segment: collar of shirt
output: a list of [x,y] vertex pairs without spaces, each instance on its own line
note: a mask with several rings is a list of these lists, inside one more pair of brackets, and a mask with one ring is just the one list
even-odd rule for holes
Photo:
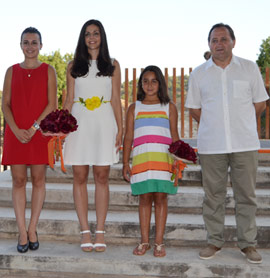
[[[207,70],[212,67],[216,67],[221,68],[215,64],[212,58],[212,57],[206,62],[205,69]],[[233,64],[240,66],[240,62],[238,58],[234,55],[232,55],[232,58],[229,65],[226,68],[232,65]]]

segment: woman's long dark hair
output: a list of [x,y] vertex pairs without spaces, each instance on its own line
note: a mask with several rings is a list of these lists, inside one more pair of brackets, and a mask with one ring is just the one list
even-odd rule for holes
[[108,48],[106,34],[103,26],[101,22],[93,19],[86,22],[83,26],[81,30],[77,45],[71,70],[71,74],[73,78],[81,77],[87,75],[92,58],[88,51],[87,47],[85,43],[85,38],[86,28],[90,25],[95,25],[99,28],[101,39],[99,54],[97,60],[97,67],[99,71],[96,76],[112,76],[115,67],[112,64]]
[[137,100],[142,101],[144,100],[145,96],[145,92],[144,92],[142,87],[143,75],[147,72],[152,72],[155,74],[156,78],[159,83],[158,97],[160,101],[161,104],[166,104],[170,102],[170,98],[168,95],[167,91],[167,87],[166,82],[164,76],[161,71],[159,67],[151,65],[149,66],[147,66],[142,72],[139,78],[138,84],[137,99]]

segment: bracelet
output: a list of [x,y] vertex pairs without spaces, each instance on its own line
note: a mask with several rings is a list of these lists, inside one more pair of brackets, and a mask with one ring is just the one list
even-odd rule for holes
[[123,163],[123,166],[130,165],[129,162],[125,162],[127,163]]

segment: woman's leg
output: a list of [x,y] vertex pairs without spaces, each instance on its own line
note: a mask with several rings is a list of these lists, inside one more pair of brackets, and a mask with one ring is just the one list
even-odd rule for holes
[[[109,203],[109,178],[110,166],[93,166],[93,172],[95,184],[95,198],[96,216],[97,220],[96,231],[104,231],[105,227],[105,222],[107,214]],[[99,233],[95,235],[95,243],[103,243],[105,242],[104,238],[104,234],[100,233]],[[104,249],[103,246],[102,249]]]
[[46,165],[31,165],[31,174],[32,188],[31,209],[31,216],[29,225],[28,229],[28,233],[29,241],[31,242],[35,242],[37,241],[36,230],[39,218],[43,205],[45,197],[45,183]]
[[[89,230],[88,217],[88,199],[87,182],[89,171],[89,166],[87,165],[82,165],[78,166],[73,165],[73,174],[74,178],[73,187],[73,196],[76,210],[80,225],[81,232],[82,231]],[[86,233],[82,234],[82,239],[81,243],[90,243],[91,241],[91,237],[90,233]],[[91,247],[84,247],[83,250],[88,251],[93,248]]]
[[154,192],[154,196],[155,216],[155,222],[156,226],[155,233],[155,242],[159,245],[163,243],[163,240],[165,229],[167,219],[168,207],[167,197],[167,193],[162,193],[156,192],[155,194]]
[[12,197],[16,220],[18,226],[19,236],[19,244],[23,245],[27,244],[27,235],[25,219],[26,196],[27,169],[25,165],[11,165],[11,170],[13,186],[12,191]]

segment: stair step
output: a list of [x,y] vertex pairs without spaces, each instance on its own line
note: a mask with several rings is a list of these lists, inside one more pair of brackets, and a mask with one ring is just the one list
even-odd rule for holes
[[143,256],[134,256],[132,253],[134,246],[116,245],[108,245],[106,252],[103,253],[91,252],[92,253],[82,252],[78,244],[58,241],[41,241],[39,250],[35,251],[29,251],[24,254],[19,254],[16,250],[16,240],[0,240],[0,276],[8,278],[27,277],[34,277],[67,278],[72,277],[81,278],[92,277],[96,278],[115,277],[142,277],[146,278],[161,277],[234,277],[242,278],[247,277],[269,277],[270,268],[269,264],[270,258],[270,249],[258,249],[263,258],[263,262],[258,265],[249,264],[241,254],[238,248],[232,248],[224,247],[220,253],[216,255],[214,259],[210,260],[201,260],[198,256],[199,249],[195,248],[184,248],[166,247],[167,256],[163,258],[155,258],[152,253],[153,248]]
[[[202,205],[204,194],[203,188],[194,186],[190,187],[186,186],[179,186],[177,195],[168,195],[168,200],[169,212],[188,213],[202,213]],[[57,209],[74,209],[73,194],[72,189],[73,185],[64,183],[46,183],[46,196],[44,204],[44,208]],[[114,184],[110,186],[110,210],[138,210],[138,196],[132,196],[129,184]],[[258,207],[257,214],[264,215],[270,215],[270,189],[259,188],[256,191]],[[0,199],[0,206],[12,207],[12,191],[11,176],[5,180],[1,182],[0,188],[1,192]],[[226,205],[227,213],[234,213],[234,209],[235,201],[234,201],[232,188],[227,189]],[[89,209],[94,209],[94,192],[95,188],[94,184],[88,184],[88,191]],[[26,188],[26,194],[28,202],[26,206],[30,207],[31,196],[32,190],[32,186],[30,182],[28,182]]]
[[[166,243],[171,246],[200,246],[205,243],[206,233],[202,216],[190,214],[169,213],[167,221],[164,239]],[[38,228],[39,239],[74,241],[78,242],[80,238],[79,233],[79,224],[75,210],[55,210],[43,209],[41,213]],[[133,244],[139,241],[140,237],[140,230],[138,212],[134,211],[109,211],[107,216],[106,225],[106,240],[109,242],[123,244]],[[0,238],[15,238],[17,235],[17,227],[13,208],[4,208],[2,207],[0,211]],[[265,247],[270,247],[270,224],[269,217],[261,216],[257,216],[256,221],[258,229],[258,246]],[[225,236],[226,242],[232,246],[235,245],[236,238],[235,221],[235,217],[231,215],[226,215],[225,220]],[[89,211],[88,217],[91,231],[95,231],[96,216],[94,211]],[[154,221],[154,216],[152,213],[150,238],[154,238],[155,234]],[[26,209],[26,218],[28,224],[30,216],[30,209]]]
[[[47,172],[46,178],[47,182],[56,183],[73,183],[72,166],[66,166],[66,173],[62,172],[59,162],[57,162],[53,169],[48,167]],[[188,164],[183,173],[183,177],[179,184],[186,186],[201,186],[201,169],[200,165]],[[270,167],[266,166],[259,166],[257,172],[257,178],[256,182],[258,187],[262,187],[269,188],[270,186]],[[118,163],[120,164],[115,164],[111,166],[110,177],[110,183],[121,183],[125,184],[122,175],[122,164]],[[92,169],[90,166],[89,177],[89,183],[93,182],[93,176]],[[228,187],[230,185],[229,178],[228,180]]]

